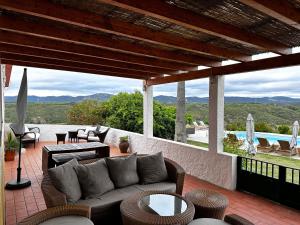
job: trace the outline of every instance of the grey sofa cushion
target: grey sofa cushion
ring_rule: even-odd
[[[225,222],[221,220],[210,218],[202,218],[194,220],[187,225],[230,225],[230,224]]]
[[[137,172],[137,154],[133,154],[127,157],[106,158],[106,160],[109,170],[110,175],[116,187],[120,188],[121,187],[130,186],[128,185],[136,184],[139,182],[139,178]]]
[[[176,191],[176,183],[168,182],[161,182],[157,183],[142,185],[133,185],[141,191],[161,191],[175,193]]]
[[[168,175],[164,160],[162,153],[163,152],[158,152],[158,153],[150,155],[139,157],[138,156],[137,163],[138,172],[140,179],[140,183],[145,184],[155,183],[159,182],[164,181],[168,178]]]
[[[138,184],[118,189],[115,189],[104,194],[100,196],[96,196],[92,199],[85,199],[87,200],[80,199],[76,204],[82,205],[86,205],[91,207],[91,217],[94,222],[97,221],[102,222],[106,218],[111,217],[115,217],[120,214],[120,204],[123,200],[127,198],[133,194],[143,191],[166,191],[170,192],[175,193],[176,189],[176,183],[166,182],[162,182],[156,184],[140,185]]]
[[[115,189],[100,196],[95,197],[91,199],[79,200],[76,204],[82,205],[86,205],[90,207],[91,207],[91,218],[94,222],[97,221],[101,222],[104,218],[112,216],[116,217],[116,216],[120,214],[120,205],[122,201],[130,196],[135,193],[140,192],[140,189],[137,188],[133,186],[130,186],[119,189]]]
[[[82,194],[84,198],[91,198],[95,195],[100,195],[104,194],[104,193],[114,189],[114,185],[109,176],[109,174],[106,163],[104,159],[101,159],[96,162],[88,164],[81,165],[77,165],[75,168],[82,191]]]
[[[82,193],[81,192],[80,186],[76,173],[74,169],[78,164],[77,160],[75,159],[74,159],[62,165],[48,170],[49,177],[50,177],[53,184],[57,189],[65,194],[66,194],[67,201],[70,203],[74,203],[78,201],[81,197]]]
[[[93,225],[93,222],[87,218],[86,217],[71,215],[69,216],[63,216],[50,219],[44,222],[40,223],[40,225]]]

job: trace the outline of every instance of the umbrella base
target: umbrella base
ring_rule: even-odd
[[[31,181],[27,179],[23,179],[23,178],[19,181],[21,182],[17,182],[17,180],[13,180],[8,182],[5,187],[6,189],[11,190],[20,189],[25,188],[31,185]]]

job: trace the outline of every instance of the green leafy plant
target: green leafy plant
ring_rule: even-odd
[[[255,131],[258,132],[267,132],[272,133],[274,131],[272,127],[268,124],[264,122],[257,122],[259,123],[255,123]]]
[[[7,136],[7,139],[5,143],[5,151],[16,151],[18,149],[19,145],[18,141],[16,139],[10,131]]]
[[[122,136],[118,139],[120,139],[120,142],[128,142],[129,138],[128,136]]]
[[[248,155],[246,151],[239,148],[243,145],[243,142],[242,142],[238,140],[239,141],[234,141],[231,139],[226,137],[226,138],[223,139],[223,143],[224,149],[225,152],[234,154],[242,156],[246,156]]]
[[[279,127],[277,128],[279,133],[282,134],[289,134],[290,133],[290,129],[289,126],[285,125],[279,125],[281,126],[277,126]]]

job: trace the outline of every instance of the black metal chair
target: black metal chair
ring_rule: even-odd
[[[25,130],[24,135],[23,135],[21,140],[23,145],[31,143],[35,144],[34,145],[34,149],[35,147],[36,142],[39,142],[40,134],[40,128],[38,127],[33,127],[26,129],[26,127],[25,125]]]
[[[94,135],[95,136],[88,136],[87,141],[88,142],[99,142],[104,143],[105,139],[110,128],[105,129],[107,130],[101,131],[92,131]]]

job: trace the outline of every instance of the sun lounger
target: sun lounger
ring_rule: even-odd
[[[233,143],[236,143],[243,144],[244,141],[243,140],[239,140],[236,135],[237,134],[228,133],[227,136],[228,140]]]
[[[277,150],[277,154],[278,153],[282,155],[289,156],[298,154],[297,153],[297,149],[295,148],[292,149],[291,150],[289,141],[283,140],[277,140],[280,146]]]
[[[271,152],[275,150],[280,146],[278,145],[271,145],[269,142],[266,138],[258,137],[257,138],[259,142],[259,144],[257,146],[257,150],[264,152]]]

